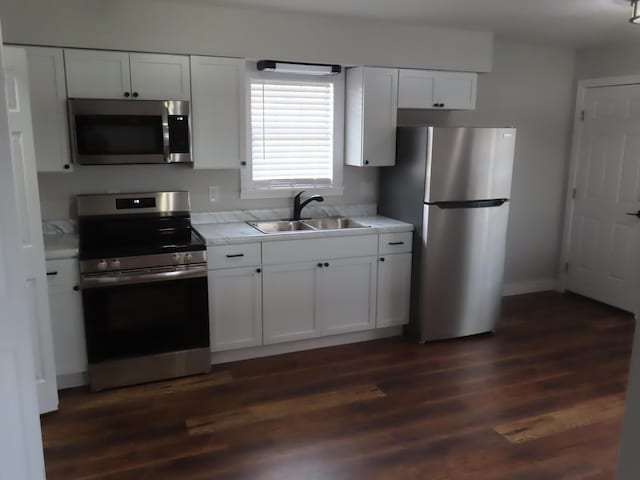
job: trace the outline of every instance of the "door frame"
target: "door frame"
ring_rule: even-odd
[[[579,80],[577,85],[576,104],[574,115],[572,142],[565,201],[565,210],[557,290],[561,292],[566,292],[568,278],[566,267],[569,260],[570,249],[574,211],[574,202],[573,193],[576,183],[578,164],[578,151],[583,129],[582,111],[584,110],[584,104],[587,91],[591,88],[633,85],[640,84],[640,75],[633,75]],[[640,312],[640,304],[634,313],[637,319]]]

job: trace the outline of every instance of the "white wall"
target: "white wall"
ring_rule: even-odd
[[[78,194],[157,191],[170,190],[190,190],[193,212],[226,211],[244,209],[283,208],[291,206],[291,199],[240,200],[240,170],[195,171],[187,167],[171,165],[151,165],[146,166],[76,166],[74,173],[59,173],[39,174],[41,206],[43,218],[48,219],[74,218],[73,197]],[[352,167],[344,167],[344,195],[339,197],[326,197],[326,203],[334,205],[339,204],[351,204],[376,203],[377,177],[376,169],[364,169]],[[220,186],[221,193],[220,202],[209,203],[208,190],[210,185]]]
[[[493,36],[491,32],[477,32],[388,22],[359,20],[325,16],[215,7],[201,0],[0,0],[5,41],[11,43],[182,53],[306,61],[331,62],[346,64],[417,67],[451,70],[490,71]]]
[[[636,75],[640,74],[640,56],[638,53],[639,42],[627,42],[588,48],[579,49],[576,58],[576,76],[578,80],[584,79],[631,75]]]
[[[518,129],[507,247],[507,255],[505,277],[507,285],[514,293],[537,288],[551,288],[558,273],[565,190],[574,104],[574,50],[517,43],[497,38],[494,50],[494,68],[491,73],[480,75],[477,108],[474,112],[429,113],[413,110],[400,111],[399,121],[403,123],[430,123],[446,125],[498,126],[514,126]]]

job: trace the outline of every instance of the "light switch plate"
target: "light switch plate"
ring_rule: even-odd
[[[220,197],[220,187],[218,186],[209,186],[209,201],[212,203],[219,201]]]

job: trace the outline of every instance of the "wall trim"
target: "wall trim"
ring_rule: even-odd
[[[582,133],[583,125],[581,114],[584,108],[585,97],[588,88],[594,88],[612,86],[622,86],[627,85],[640,84],[640,75],[632,75],[579,80],[576,95],[576,105],[574,114],[573,133],[569,169],[565,199],[565,211],[561,249],[558,270],[560,272],[557,284],[557,290],[561,292],[565,291],[567,287],[568,276],[565,267],[566,263],[569,262],[571,240],[574,209],[574,205],[572,192],[576,184],[578,165],[578,148]]]
[[[503,296],[511,296],[546,291],[556,290],[557,280],[555,279],[542,279],[538,280],[519,282],[513,282],[504,285],[503,292]]]

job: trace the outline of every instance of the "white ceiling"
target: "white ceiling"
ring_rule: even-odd
[[[490,31],[512,38],[573,46],[588,46],[624,40],[640,39],[640,27],[628,23],[631,9],[628,0],[198,0],[216,5],[270,9],[336,15],[370,19],[387,20]]]

